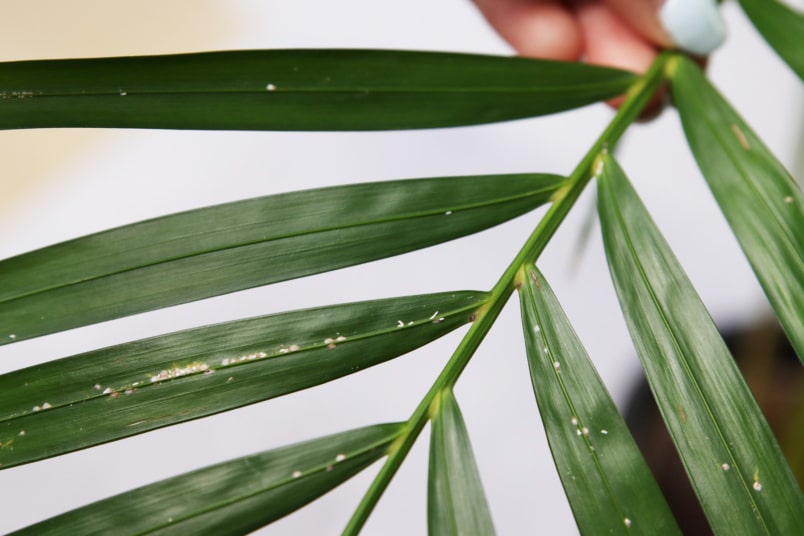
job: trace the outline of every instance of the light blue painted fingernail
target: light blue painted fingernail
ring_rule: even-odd
[[[724,41],[726,34],[725,26],[719,12],[716,0],[667,0],[659,11],[659,18],[665,28],[679,48],[697,55],[707,55],[716,49]]]

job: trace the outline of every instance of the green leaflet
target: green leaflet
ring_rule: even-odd
[[[327,492],[385,455],[388,448],[404,428],[399,424],[384,424],[344,432],[236,459],[171,478],[115,496],[49,519],[13,533],[17,536],[28,535],[68,536],[95,534],[136,535],[155,532],[160,534],[224,536],[245,534],[283,517]]]
[[[467,535],[490,536],[495,534],[494,527],[464,421],[451,389],[447,389],[441,392],[436,400],[431,432],[428,486],[428,533],[432,536],[455,535]]]
[[[580,64],[518,58],[430,52],[363,50],[248,50],[157,56],[12,62],[0,64],[0,129],[55,127],[99,127],[264,130],[382,130],[445,127],[494,122],[554,113],[607,99],[624,93],[637,76],[623,71]]]
[[[716,534],[804,534],[804,498],[762,414],[700,299],[617,163],[605,153],[601,158],[598,203],[605,247],[611,273],[625,318],[657,403],[712,528]]]
[[[545,204],[565,180],[555,175],[523,174],[407,180],[349,185],[276,195],[205,208],[141,222],[77,239],[0,261],[0,345],[119,317],[353,265],[418,249],[486,229]]]
[[[580,531],[584,534],[681,534],[659,488],[623,420],[543,275],[532,264],[522,267],[522,285],[519,289],[522,319],[532,383],[556,467]]]
[[[331,381],[411,351],[469,322],[488,295],[478,292],[455,292],[378,300],[295,311],[198,328],[97,350],[31,367],[0,376],[0,469],[35,461],[254,403]]]
[[[673,94],[689,144],[701,170],[800,358],[804,361],[804,324],[801,320],[804,303],[802,288],[804,273],[804,199],[798,185],[749,127],[709,83],[694,63],[684,57],[676,57],[671,79]]]
[[[740,5],[757,29],[785,62],[790,66],[800,79],[804,80],[804,36],[804,15],[776,0],[739,0]]]

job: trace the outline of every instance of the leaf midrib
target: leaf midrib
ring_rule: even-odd
[[[328,467],[333,467],[337,464],[342,462],[333,461],[333,463],[326,463],[316,466],[311,470],[305,472],[302,476],[295,479],[291,476],[272,485],[233,498],[227,501],[222,501],[168,523],[164,523],[141,532],[136,535],[144,535],[153,533],[167,527],[175,527],[179,524],[203,515],[262,494],[270,492],[291,482],[296,482],[322,472],[326,472]],[[393,438],[377,440],[349,454],[345,460],[370,453],[383,445],[392,443]],[[401,427],[394,436],[397,437],[401,434]]]
[[[620,519],[624,519],[626,514],[601,464],[596,451],[589,449],[592,445],[587,436],[582,433],[582,437],[586,446],[585,453],[592,458],[596,471],[603,482],[608,496],[617,510]],[[562,393],[564,400],[571,412],[571,415],[578,420],[577,429],[583,428],[583,422],[577,411],[560,373],[553,367],[548,367],[552,369],[552,374],[556,379]],[[543,329],[540,332],[540,337],[545,346],[551,349],[551,356],[555,355]],[[540,327],[545,325],[537,309],[534,305],[531,309]],[[535,290],[529,280],[527,284],[529,291],[535,296],[531,299],[536,303]],[[535,349],[538,356],[538,348]]]
[[[581,85],[542,85],[525,88],[517,87],[485,87],[469,88],[459,85],[448,87],[390,87],[357,85],[353,87],[313,87],[307,88],[293,87],[289,89],[278,87],[270,90],[264,87],[243,89],[233,88],[210,89],[152,90],[136,88],[127,90],[124,83],[113,89],[94,91],[35,92],[31,89],[8,89],[0,90],[0,101],[27,101],[33,99],[56,97],[114,97],[122,99],[140,96],[207,95],[244,94],[264,95],[321,93],[350,94],[360,93],[463,94],[488,93],[493,94],[540,94],[584,92],[613,86],[618,87],[623,84],[619,79],[606,81],[585,83]]]
[[[4,417],[0,417],[0,424],[12,422],[19,419],[42,415],[57,410],[92,402],[109,397],[112,393],[106,394],[99,393],[92,396],[54,404],[50,408],[34,413],[29,412]],[[224,366],[210,367],[206,370],[213,370],[217,372],[233,370],[237,367],[252,365],[282,357],[296,356],[308,352],[320,350],[327,347],[327,343],[322,342],[288,353],[276,353],[256,360],[239,362]],[[392,333],[403,332],[409,329],[413,329],[433,322],[428,318],[420,320],[413,320],[414,324],[366,332],[356,336],[350,336],[344,341],[338,342],[337,346],[345,346],[351,343],[369,340]],[[207,373],[200,371],[187,373],[180,376],[134,386],[130,384],[114,388],[112,392],[118,393],[135,388],[139,391],[149,387],[187,380]],[[473,304],[453,309],[443,314],[439,313],[439,317],[448,318],[454,317],[466,312],[475,310],[488,300],[488,295],[485,300],[480,300]],[[228,409],[234,409],[252,404],[251,402],[235,406]],[[204,415],[208,416],[228,410],[220,410]],[[203,357],[196,357],[194,361],[203,360]],[[153,367],[156,369],[165,364]]]
[[[754,194],[754,198],[759,200],[764,215],[763,219],[770,220],[777,231],[775,235],[782,238],[782,242],[787,246],[787,250],[793,253],[798,260],[800,268],[804,263],[804,258],[801,251],[791,242],[786,230],[776,212],[771,209],[766,195],[756,188],[751,179],[751,175],[742,164],[739,158],[735,158],[735,152],[729,143],[713,124],[709,115],[709,109],[703,104],[699,95],[688,87],[687,95],[697,106],[700,115],[738,173],[744,184]],[[740,225],[739,219],[729,218],[730,223]],[[720,109],[722,103],[715,99]],[[763,146],[764,153],[769,151]],[[755,140],[751,141],[759,142],[754,135]],[[743,121],[739,121],[748,128]]]
[[[429,211],[413,212],[404,214],[391,218],[380,218],[338,226],[322,227],[312,230],[300,231],[272,237],[265,239],[252,240],[229,245],[225,247],[203,250],[187,255],[171,257],[157,262],[146,263],[120,270],[112,271],[101,275],[72,281],[0,300],[0,304],[7,304],[49,292],[111,277],[143,269],[220,252],[229,251],[249,246],[274,242],[307,235],[311,236],[333,231],[353,229],[373,225],[419,219],[442,214],[446,211],[458,212],[501,205],[536,196],[552,191],[561,186],[563,182],[554,186],[533,190],[522,194],[501,198],[489,203],[478,202],[457,206],[447,206]]]
[[[695,376],[692,372],[685,353],[681,351],[680,345],[668,321],[667,316],[646,276],[646,273],[640,261],[631,238],[631,233],[627,231],[621,211],[616,203],[610,202],[621,229],[625,231],[622,235],[647,291],[654,306],[659,315],[673,346],[680,357],[680,363],[687,377],[689,378],[709,418],[710,424],[714,429],[721,444],[725,449],[733,466],[737,469],[737,473],[743,489],[766,534],[770,535],[771,533],[742,473],[741,464],[737,462],[736,458],[715,418],[712,410],[703,394],[701,387]],[[609,196],[614,197],[609,184]],[[685,453],[678,449],[679,453],[683,458]]]

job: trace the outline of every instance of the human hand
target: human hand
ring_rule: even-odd
[[[648,69],[661,48],[679,48],[699,56],[705,56],[719,46],[725,36],[725,30],[714,0],[474,0],[485,17],[503,38],[520,54],[526,56],[567,61],[583,60],[590,63],[616,67],[641,73]]]

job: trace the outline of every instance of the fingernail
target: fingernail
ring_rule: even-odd
[[[659,10],[659,18],[665,28],[679,48],[691,53],[702,56],[707,55],[720,46],[726,37],[726,29],[719,12],[716,0],[667,0]]]

